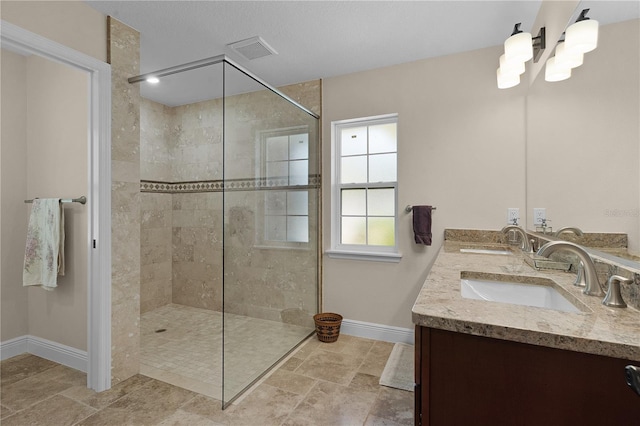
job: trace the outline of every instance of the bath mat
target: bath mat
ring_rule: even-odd
[[[396,343],[392,351],[386,364],[379,382],[381,385],[409,391],[414,391],[414,346],[403,343]]]

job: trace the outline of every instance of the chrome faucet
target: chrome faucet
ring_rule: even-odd
[[[521,244],[521,249],[526,252],[528,252],[531,250],[526,232],[520,226],[516,225],[508,225],[504,227],[503,227],[501,231],[502,233],[506,234],[510,231],[515,231],[515,232],[520,234],[522,243]]]
[[[584,273],[585,287],[583,290],[583,294],[594,296],[604,296],[605,294],[601,287],[597,274],[594,262],[588,253],[580,246],[574,243],[565,241],[553,241],[544,245],[538,250],[537,254],[541,256],[548,257],[557,250],[563,250],[568,251],[576,255],[584,265]]]
[[[573,232],[575,235],[580,237],[584,235],[582,230],[576,227],[562,227],[556,231],[554,235],[557,237],[558,236],[562,233],[565,232]]]

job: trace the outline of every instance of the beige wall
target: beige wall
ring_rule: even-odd
[[[26,198],[47,197],[75,198],[88,193],[88,155],[89,113],[88,73],[35,56],[30,56],[27,61],[27,191]],[[29,328],[30,334],[83,350],[87,349],[87,281],[88,209],[86,205],[71,203],[65,205],[65,277],[59,277],[57,289],[51,293],[38,288],[29,288]]]
[[[640,123],[640,21],[638,19],[600,27],[598,48],[584,55],[584,64],[573,71],[571,79],[552,84],[540,79],[533,85],[527,98],[528,117],[527,138],[527,203],[529,208],[544,207],[553,227],[577,226],[586,232],[620,232],[629,235],[629,251],[640,253],[640,232],[639,228],[640,206]],[[527,224],[532,227],[532,218]]]
[[[93,9],[80,0],[64,1],[10,1],[2,0],[0,7],[0,15],[1,19],[86,54],[106,63],[107,51],[107,39],[106,20],[103,14]]]
[[[1,96],[0,175],[0,202],[1,220],[0,224],[1,250],[1,277],[0,286],[1,316],[0,341],[5,341],[28,334],[27,291],[22,286],[22,268],[28,216],[28,210],[24,203],[27,190],[26,172],[27,168],[27,66],[25,57],[2,49],[1,64],[2,81],[0,91]]]
[[[17,74],[12,77],[6,74],[3,60],[2,91],[2,102],[20,86],[13,87],[13,81],[25,81],[25,109],[29,91],[29,115],[24,115],[25,126],[15,117],[5,120],[6,114],[15,114],[18,110],[13,107],[3,108],[2,151],[15,153],[3,157],[2,176],[12,175],[10,179],[3,179],[2,203],[3,215],[2,244],[11,246],[12,250],[2,250],[2,341],[27,333],[86,351],[87,323],[86,316],[87,206],[65,205],[67,225],[67,275],[60,280],[59,287],[54,293],[45,294],[39,288],[25,289],[21,287],[21,269],[28,211],[22,200],[36,196],[75,196],[87,194],[87,76],[78,76],[78,71],[32,56],[24,65],[24,73],[14,69]],[[79,1],[1,1],[0,18],[23,28],[101,60],[106,60],[107,40],[105,16]],[[24,145],[20,146],[17,139],[5,136],[5,132],[24,132]],[[65,80],[50,85],[52,73]],[[5,281],[6,274],[10,275],[10,282]],[[6,260],[17,267],[7,266]],[[77,121],[69,121],[74,116]],[[28,309],[25,301],[28,296]]]
[[[426,60],[323,80],[323,196],[324,250],[330,248],[331,188],[331,121],[393,113],[398,113],[398,179],[399,249],[403,256],[399,263],[387,263],[334,259],[324,256],[324,310],[341,313],[347,319],[408,328],[412,327],[411,308],[442,243],[444,228],[500,229],[505,224],[507,207],[525,208],[525,172],[524,168],[525,142],[525,86],[506,91],[496,89],[495,72],[501,46],[456,55]],[[417,246],[413,241],[411,215],[404,212],[405,205],[428,204],[438,207],[433,217],[433,246]]]
[[[2,148],[5,153],[14,152],[4,156],[3,173],[8,190],[2,192],[3,207],[11,213],[4,216],[2,237],[4,248],[3,252],[2,273],[8,278],[3,280],[3,302],[12,306],[2,312],[3,325],[28,323],[28,328],[22,327],[3,333],[2,340],[28,334],[86,351],[87,323],[87,208],[79,204],[65,204],[65,277],[59,277],[57,290],[49,292],[39,288],[22,288],[22,264],[29,208],[24,199],[52,197],[71,198],[87,194],[88,77],[86,73],[36,56],[23,57],[3,52],[3,59],[13,58],[7,64],[22,64],[12,70],[3,67],[3,86],[2,97],[5,104],[3,122],[10,131],[20,126],[23,139],[5,135],[3,126]],[[24,100],[11,96],[18,87],[24,87]],[[26,107],[13,109],[12,102]],[[13,88],[12,81],[25,81]],[[9,117],[21,111],[22,117]],[[19,307],[20,313],[14,312]]]

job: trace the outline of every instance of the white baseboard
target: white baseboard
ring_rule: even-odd
[[[27,336],[21,336],[0,343],[0,360],[4,360],[28,352]]]
[[[45,339],[33,336],[26,335],[0,343],[0,359],[3,360],[25,353],[29,353],[86,373],[87,372],[88,358],[87,352]]]
[[[341,324],[340,333],[342,334],[395,343],[403,343],[414,344],[414,330],[405,328],[365,322],[353,320],[344,319]]]

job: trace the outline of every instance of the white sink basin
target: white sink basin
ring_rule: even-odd
[[[462,253],[469,253],[484,254],[505,255],[510,255],[513,253],[512,252],[508,250],[492,249],[480,249],[464,248],[459,250]]]
[[[581,310],[568,300],[555,288],[551,286],[539,284],[527,284],[510,282],[463,278],[461,281],[461,294],[464,298],[538,307],[567,312],[581,312]]]

